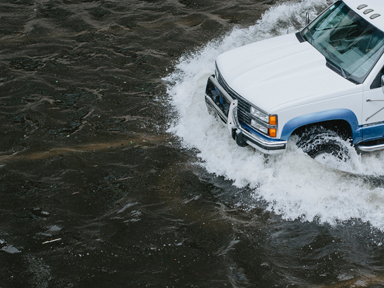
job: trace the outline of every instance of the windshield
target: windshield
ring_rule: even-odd
[[[361,17],[352,10],[344,3],[340,1],[333,5],[324,13],[303,30],[302,36],[322,54],[326,58],[328,66],[345,78],[359,84],[364,81],[375,64],[383,53],[384,43],[384,33],[379,30]]]

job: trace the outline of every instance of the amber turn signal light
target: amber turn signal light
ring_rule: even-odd
[[[269,116],[269,124],[272,125],[276,125],[277,123],[277,121],[276,116]]]
[[[276,129],[269,129],[269,136],[272,137],[276,137]]]

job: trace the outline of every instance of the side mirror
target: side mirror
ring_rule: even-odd
[[[309,16],[309,12],[307,12],[306,15],[306,21],[305,25],[307,26],[311,21]]]
[[[381,83],[382,91],[384,94],[384,75],[382,75],[381,78]]]

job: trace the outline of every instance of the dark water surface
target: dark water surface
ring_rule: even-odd
[[[196,161],[196,151],[183,149],[166,129],[174,114],[169,107],[165,84],[161,79],[167,75],[181,55],[197,49],[212,39],[219,38],[236,25],[243,27],[254,24],[275,1],[164,0],[156,1],[141,1],[3,0],[0,4],[0,180],[0,287],[300,287],[384,287],[384,258],[380,232],[356,221],[335,227],[314,222],[286,221],[266,210],[262,201],[250,210],[234,204],[251,193],[249,188],[235,188],[231,182],[208,173],[201,167],[191,164]]]

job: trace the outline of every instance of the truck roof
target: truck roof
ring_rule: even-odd
[[[343,0],[346,4],[363,18],[384,32],[384,0]]]

